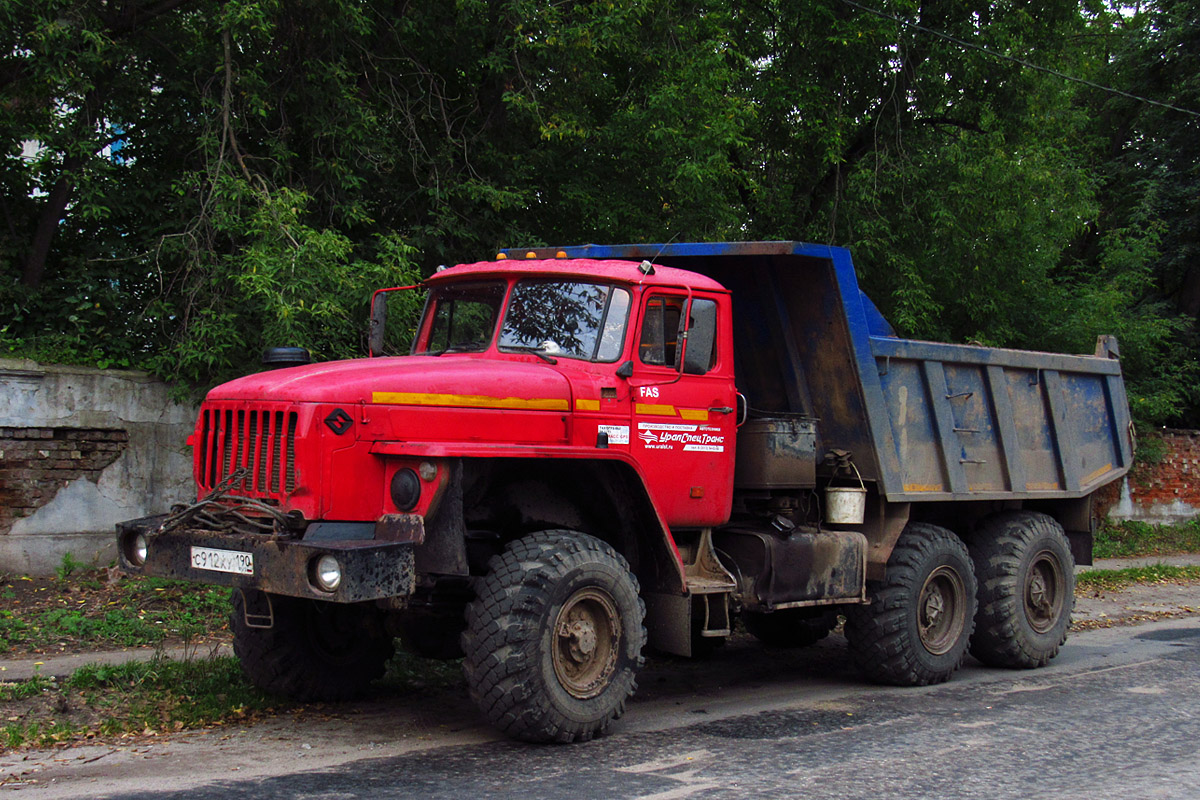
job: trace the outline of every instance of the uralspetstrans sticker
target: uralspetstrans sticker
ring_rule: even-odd
[[[674,450],[676,445],[682,445],[683,452],[724,452],[724,434],[700,431],[696,425],[640,422],[638,426],[638,437],[647,449]]]

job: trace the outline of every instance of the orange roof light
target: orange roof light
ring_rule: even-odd
[[[558,250],[555,257],[559,259],[564,259],[568,257],[566,251]]]
[[[537,254],[533,251],[529,251],[525,254],[526,259],[533,259],[537,258]]]
[[[505,260],[508,258],[507,254],[506,254],[502,252],[496,255],[496,260]]]

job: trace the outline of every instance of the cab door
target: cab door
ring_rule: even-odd
[[[701,527],[727,522],[731,510],[736,432],[736,399],[728,297],[652,288],[643,295],[630,385],[632,397],[631,451],[644,468],[654,500],[670,526]]]

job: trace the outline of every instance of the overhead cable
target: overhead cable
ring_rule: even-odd
[[[841,0],[842,3],[857,9],[954,43],[962,47],[978,51],[993,57],[1015,63],[1030,69],[1052,75],[1065,80],[1077,83],[1108,93],[1200,118],[1200,112],[1138,95],[1074,76],[987,48],[977,44],[859,3],[852,0]]]

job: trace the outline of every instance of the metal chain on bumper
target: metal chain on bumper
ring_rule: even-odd
[[[223,480],[206,496],[193,504],[179,504],[172,506],[171,513],[152,534],[164,533],[184,526],[197,527],[216,532],[248,534],[269,534],[292,535],[297,519],[264,502],[228,493],[228,489],[250,476],[250,468],[244,468],[233,472]]]

